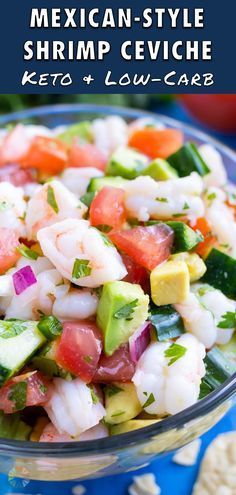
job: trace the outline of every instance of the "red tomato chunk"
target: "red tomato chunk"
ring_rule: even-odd
[[[131,358],[129,351],[128,345],[122,346],[109,357],[102,355],[98,365],[98,368],[93,378],[93,382],[97,382],[107,383],[115,381],[119,381],[126,382],[131,380],[134,374],[135,370],[135,365]]]
[[[94,323],[87,321],[81,321],[77,322],[67,322],[63,324],[63,332],[58,345],[56,353],[56,360],[58,364],[73,374],[80,377],[83,380],[88,383],[92,381],[102,350],[102,337],[100,331]]]
[[[38,169],[43,172],[50,174],[54,174],[59,173],[66,167],[67,163],[67,150],[64,143],[58,139],[54,138],[39,136],[34,138],[28,151],[28,152],[22,161],[22,166],[28,168],[34,168]]]
[[[123,190],[118,188],[110,187],[105,187],[100,190],[93,200],[91,204],[90,211],[90,221],[93,226],[102,226],[115,229],[121,228],[126,219],[126,214],[125,210],[124,201],[125,194]]]
[[[69,153],[68,164],[69,167],[93,167],[98,169],[104,171],[106,166],[107,160],[101,151],[97,149],[94,145],[86,143],[83,144],[75,143],[72,147]]]
[[[50,399],[52,387],[48,379],[41,373],[37,371],[32,372],[17,376],[8,381],[7,384],[0,389],[0,410],[2,410],[8,414],[12,413],[18,410],[22,410],[26,407],[31,406],[43,405]]]
[[[169,255],[170,255],[174,236],[172,229],[166,225],[162,224],[159,224],[146,227],[138,227],[128,230],[122,230],[111,233],[110,237],[113,242],[119,249],[127,254],[136,262],[149,270],[153,270],[158,265],[168,259]]]

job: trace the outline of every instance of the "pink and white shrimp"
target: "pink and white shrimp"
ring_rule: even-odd
[[[140,402],[143,406],[145,411],[150,414],[156,414],[162,416],[168,414],[175,414],[192,405],[198,400],[200,388],[201,379],[205,374],[204,358],[205,354],[205,347],[192,335],[188,334],[184,334],[176,340],[176,344],[185,348],[185,354],[170,365],[170,358],[166,357],[166,351],[170,348],[171,342],[165,343],[158,342],[150,344],[139,360],[132,380],[136,388],[137,394]],[[151,396],[150,404],[145,407],[145,404]]]
[[[90,226],[89,222],[84,220],[79,220],[70,218],[40,230],[38,233],[38,240],[44,254],[53,264],[63,277],[82,287],[88,287],[95,288],[109,281],[120,280],[126,276],[127,272],[120,255],[114,246],[95,228]],[[77,274],[75,268],[76,264],[86,267],[84,271],[79,268]]]
[[[87,211],[87,207],[71,192],[61,183],[57,180],[53,180],[48,183],[44,184],[41,188],[37,189],[34,195],[29,201],[25,219],[28,239],[35,239],[38,231],[42,228],[67,218],[74,218],[81,219]]]

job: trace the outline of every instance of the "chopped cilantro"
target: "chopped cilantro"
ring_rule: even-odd
[[[59,210],[57,202],[55,196],[54,190],[52,186],[50,185],[48,185],[47,192],[47,201],[48,203],[55,212],[57,215],[59,211]]]
[[[94,392],[93,388],[90,388],[91,394],[91,396],[93,404],[95,404],[99,403],[99,399],[95,392]]]
[[[24,257],[28,259],[37,260],[39,256],[39,254],[35,251],[29,248],[25,245],[24,244],[20,244],[20,245],[17,249],[18,252]]]
[[[109,233],[112,229],[112,227],[111,226],[104,224],[100,224],[102,225],[98,225],[95,227],[101,231],[101,232],[105,233]]]
[[[124,389],[113,384],[112,384],[106,387],[106,393],[108,397],[111,397],[124,390]]]
[[[90,275],[91,271],[91,267],[89,265],[90,261],[85,259],[77,259],[76,257],[74,264],[72,273],[72,277],[76,279],[82,278]]]
[[[27,329],[27,327],[24,321],[10,320],[9,321],[5,320],[6,321],[0,321],[0,338],[6,339],[11,338],[13,338],[19,335]]]
[[[123,306],[113,314],[113,317],[117,319],[124,319],[128,321],[130,321],[133,319],[133,315],[132,317],[135,308],[136,308],[138,301],[138,299],[136,299],[128,303]]]
[[[83,360],[87,363],[89,364],[93,361],[93,357],[89,355],[85,355],[87,356],[83,356]]]
[[[217,326],[219,328],[225,329],[232,328],[236,328],[236,312],[232,312],[228,311],[221,317],[222,319]]]
[[[8,399],[14,403],[14,410],[20,410],[24,409],[26,405],[27,391],[27,383],[26,381],[23,381],[16,383],[11,386],[10,389],[8,396]]]
[[[47,390],[47,388],[42,382],[39,386],[39,390],[42,394],[46,394]]]
[[[190,208],[189,204],[186,202],[185,201],[183,208],[183,210],[186,210]]]
[[[168,366],[171,366],[173,364],[179,359],[184,356],[187,351],[187,348],[181,345],[174,343],[170,345],[170,347],[164,352],[165,357],[170,358],[168,364]]]
[[[85,204],[88,208],[90,207],[95,195],[95,192],[86,192],[80,199],[81,202]]]
[[[152,392],[148,397],[146,401],[143,405],[143,408],[145,408],[149,406],[155,402],[155,398]],[[144,393],[144,395],[147,395],[147,393]]]
[[[168,199],[164,197],[158,197],[157,196],[156,201],[166,203],[168,202]]]
[[[207,199],[211,201],[215,199],[216,197],[216,193],[213,192],[207,195]]]

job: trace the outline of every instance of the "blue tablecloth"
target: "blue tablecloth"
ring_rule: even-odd
[[[109,477],[97,480],[86,481],[81,483],[87,490],[87,495],[123,495],[127,494],[127,487],[132,483],[132,479],[135,474],[143,474],[147,472],[153,472],[161,489],[161,495],[191,495],[193,484],[196,478],[200,463],[206,448],[217,435],[223,432],[232,430],[236,430],[236,405],[215,427],[202,437],[202,442],[201,451],[196,465],[192,467],[185,467],[177,465],[172,461],[172,455],[167,456],[160,460],[155,462],[139,471],[117,476],[114,478]],[[32,495],[73,495],[72,489],[76,484],[72,482],[50,483],[29,482],[25,487],[21,480],[14,479],[10,483],[7,477],[0,475],[0,495],[7,495],[14,494],[21,495],[25,494]],[[157,111],[164,114],[191,124],[202,129],[180,106],[177,102],[170,105],[158,107]],[[211,134],[221,140],[226,144],[236,149],[236,136],[224,136],[208,131]]]

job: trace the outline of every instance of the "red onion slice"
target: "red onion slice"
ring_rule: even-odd
[[[138,362],[139,359],[147,347],[150,342],[150,334],[151,324],[150,322],[146,322],[140,326],[136,331],[129,339],[129,349],[131,357],[131,358],[134,362]]]
[[[29,266],[25,266],[13,274],[13,282],[16,295],[19,295],[23,292],[29,287],[34,284],[38,282],[33,271],[31,267]]]

